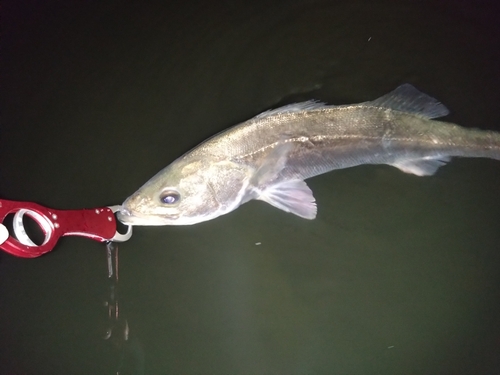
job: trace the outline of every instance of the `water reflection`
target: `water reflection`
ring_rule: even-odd
[[[143,345],[136,335],[131,335],[129,323],[120,309],[119,288],[119,254],[118,245],[113,242],[108,242],[106,246],[106,250],[108,270],[108,298],[105,303],[107,310],[108,326],[104,338],[112,345],[115,356],[116,366],[116,374],[125,375],[123,374],[143,375],[145,366]]]

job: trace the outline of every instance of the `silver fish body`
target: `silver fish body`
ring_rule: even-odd
[[[455,156],[468,157],[486,157],[500,160],[500,135],[495,132],[464,128],[454,124],[430,120],[448,114],[448,110],[442,104],[407,83],[374,101],[351,105],[330,106],[312,101],[294,104],[265,112],[208,139],[167,166],[124,202],[118,217],[122,222],[132,225],[187,225],[209,220],[232,211],[242,204],[252,199],[263,200],[278,208],[312,220],[316,215],[316,204],[312,192],[303,180],[330,171],[365,164],[389,164],[405,172],[421,176],[434,174],[438,168]]]

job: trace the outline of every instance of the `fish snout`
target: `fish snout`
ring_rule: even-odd
[[[125,216],[131,216],[132,214],[130,210],[122,206],[121,206],[118,212],[118,214]]]
[[[130,221],[132,217],[132,215],[131,211],[124,207],[122,205],[119,210],[116,212],[116,216],[118,220],[125,224],[129,224]]]

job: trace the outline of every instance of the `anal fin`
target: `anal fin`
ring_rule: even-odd
[[[452,159],[448,156],[439,156],[413,160],[402,161],[391,164],[393,166],[401,170],[401,171],[419,176],[426,176],[433,175],[440,167],[444,165]]]

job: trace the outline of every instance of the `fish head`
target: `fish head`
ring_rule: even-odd
[[[189,225],[210,220],[233,210],[245,201],[245,191],[249,180],[247,171],[242,167],[234,163],[225,161],[212,161],[208,158],[195,160],[181,158],[171,164],[157,174],[124,202],[121,209],[117,214],[118,219],[127,225]]]

